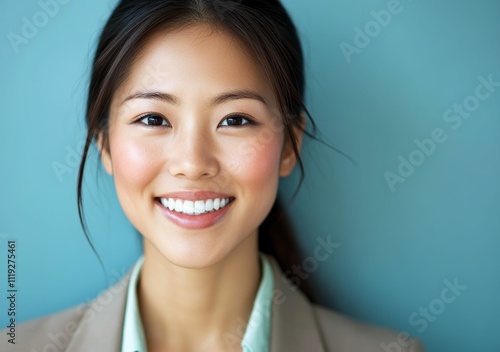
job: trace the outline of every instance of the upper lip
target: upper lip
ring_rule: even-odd
[[[208,191],[179,191],[177,192],[173,192],[165,194],[159,196],[159,198],[163,198],[170,199],[168,198],[187,200],[205,200],[219,198],[235,198],[230,195],[218,192]]]

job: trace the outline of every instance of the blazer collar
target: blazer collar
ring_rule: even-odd
[[[304,295],[286,279],[274,258],[267,256],[273,269],[274,285],[272,311],[270,352],[291,352],[295,351],[326,352],[321,338],[313,307]],[[81,319],[71,340],[66,350],[68,352],[77,352],[97,350],[108,351],[120,351],[121,346],[123,321],[127,289],[130,273],[116,284],[104,292],[84,308]]]
[[[130,277],[130,272],[117,283],[105,291],[90,303],[84,306],[81,318],[77,328],[65,352],[109,351],[119,352],[121,347],[122,331],[127,289]]]
[[[273,257],[267,256],[273,267],[274,285],[271,331],[270,352],[298,351],[319,352],[325,352],[325,348],[319,331],[320,331],[312,304],[308,300],[298,288],[293,286],[282,272],[279,266]]]

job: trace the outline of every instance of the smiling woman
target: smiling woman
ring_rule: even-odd
[[[293,286],[284,280],[276,259],[259,251],[259,236],[266,236],[262,228],[275,204],[280,177],[288,176],[297,162],[301,165],[299,152],[308,114],[303,103],[304,84],[302,51],[294,26],[280,1],[136,0],[120,2],[105,26],[96,52],[89,92],[87,114],[88,132],[78,185],[80,213],[84,227],[81,192],[87,152],[91,143],[97,142],[105,169],[112,176],[120,203],[127,217],[144,238],[144,254],[127,277],[91,303],[19,326],[21,345],[2,346],[2,351],[23,351],[42,350],[56,340],[59,350],[72,351],[345,351],[423,351],[418,342],[381,328],[361,324],[313,304]],[[95,303],[108,303],[96,310]]]
[[[287,176],[291,171],[295,161],[293,150],[285,146],[283,128],[274,131],[272,127],[278,106],[270,85],[263,78],[263,74],[250,55],[227,34],[204,25],[194,25],[178,30],[158,33],[144,46],[141,57],[134,62],[126,81],[116,92],[110,105],[109,130],[106,147],[102,149],[102,159],[107,172],[113,175],[119,200],[127,216],[145,238],[145,263],[141,276],[146,277],[152,256],[157,257],[152,263],[163,261],[183,267],[202,268],[220,264],[226,257],[241,256],[242,247],[256,247],[257,229],[269,212],[276,198],[279,176]],[[148,68],[156,64],[157,69],[164,73],[165,78],[159,79],[144,91],[137,92],[137,88],[144,89],[141,80]],[[273,132],[265,148],[257,148],[262,132]],[[254,270],[258,267],[257,256],[253,255],[254,263],[250,277],[255,276]]]

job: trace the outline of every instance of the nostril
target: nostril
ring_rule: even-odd
[[[217,161],[213,160],[191,160],[184,158],[179,157],[179,159],[175,160],[171,160],[168,170],[172,176],[191,179],[209,178],[213,177],[217,175],[219,171],[219,167]]]

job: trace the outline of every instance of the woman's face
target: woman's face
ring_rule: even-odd
[[[268,214],[276,197],[279,177],[288,175],[294,166],[295,158],[291,148],[285,145],[285,135],[274,94],[259,67],[237,41],[227,34],[202,25],[196,25],[179,30],[155,34],[141,51],[125,81],[114,94],[110,110],[109,133],[109,150],[103,150],[102,160],[107,172],[113,175],[119,200],[128,218],[149,243],[170,262],[185,267],[205,267],[218,262],[247,241],[255,241],[258,227]]]

